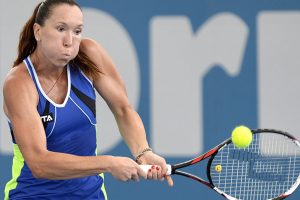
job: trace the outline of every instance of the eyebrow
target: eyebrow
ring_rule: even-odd
[[[59,21],[56,23],[69,26],[67,23],[60,21]],[[85,25],[81,24],[77,24],[79,25],[76,25],[76,27],[83,27]]]

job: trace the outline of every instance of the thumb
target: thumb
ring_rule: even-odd
[[[170,177],[169,175],[165,177],[168,184],[168,185],[172,187],[174,184],[173,179],[172,181],[171,175]]]

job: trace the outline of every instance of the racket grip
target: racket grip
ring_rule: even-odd
[[[148,173],[149,169],[151,169],[153,165],[140,165],[140,168],[146,173]],[[167,171],[166,175],[171,175],[172,171],[172,168],[170,164],[167,164]]]

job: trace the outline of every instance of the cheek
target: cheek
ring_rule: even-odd
[[[58,37],[50,34],[46,34],[48,35],[44,35],[46,36],[42,38],[44,39],[41,41],[42,47],[45,51],[43,52],[46,52],[50,54],[54,54],[60,51],[59,50],[59,49],[61,45],[60,42],[61,44],[61,38]]]
[[[55,55],[59,52],[58,49],[58,45],[55,41],[54,43],[55,40],[50,42],[46,41],[43,41],[41,47],[42,45],[43,53],[49,58],[53,58],[57,57]]]
[[[80,45],[81,39],[79,39],[75,38],[73,42],[73,47],[72,56],[74,59],[77,55],[79,51],[79,47]]]

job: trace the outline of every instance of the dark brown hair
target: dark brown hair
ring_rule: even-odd
[[[81,9],[79,5],[73,0],[45,0],[38,4],[29,20],[27,21],[20,34],[19,40],[18,51],[18,56],[14,62],[13,67],[14,67],[22,63],[25,58],[35,51],[37,44],[34,34],[33,27],[34,23],[38,23],[39,25],[43,26],[46,20],[49,18],[54,7],[63,4],[67,4],[72,6],[76,6]],[[102,73],[93,61],[83,52],[79,49],[78,55],[73,59],[70,63],[77,66],[84,72],[88,75],[92,76],[94,78],[100,73]]]

